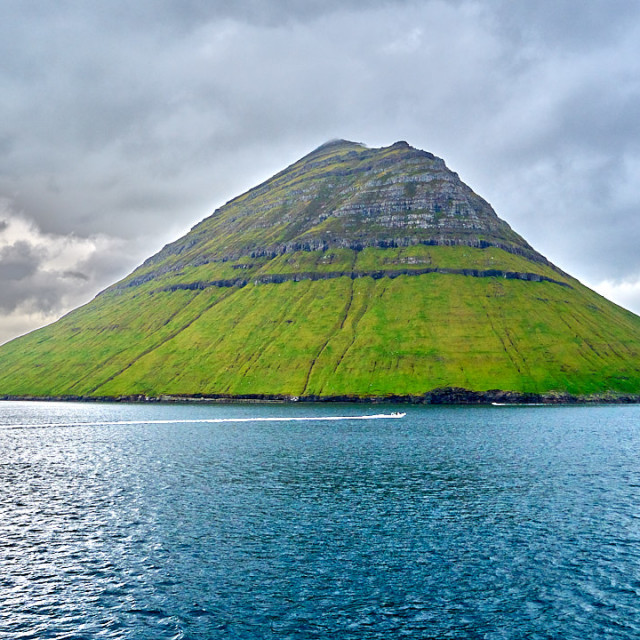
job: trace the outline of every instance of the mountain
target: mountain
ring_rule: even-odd
[[[55,323],[0,347],[0,395],[7,397],[96,397],[169,396],[359,398],[403,397],[431,401],[589,397],[632,400],[640,391],[640,318],[594,293],[539,254],[437,157],[401,142],[377,150],[339,139],[323,145],[262,184],[225,204],[180,239],[166,246],[127,277]]]

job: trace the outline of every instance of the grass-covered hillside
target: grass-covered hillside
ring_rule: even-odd
[[[256,395],[385,397],[420,396],[433,389],[455,387],[476,391],[499,389],[523,393],[640,394],[640,318],[612,304],[550,264],[496,216],[491,209],[436,158],[402,144],[379,150],[341,142],[324,146],[264,184],[226,205],[122,281],[55,323],[0,347],[0,396]]]

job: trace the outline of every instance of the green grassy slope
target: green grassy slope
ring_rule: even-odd
[[[460,387],[478,391],[497,389],[525,392],[563,391],[578,395],[614,391],[640,394],[640,318],[618,307],[568,277],[549,271],[557,283],[439,273],[369,278],[366,267],[419,268],[427,262],[433,266],[487,268],[540,273],[547,268],[495,248],[419,247],[400,249],[367,249],[363,251],[310,252],[286,255],[236,270],[237,264],[208,264],[129,288],[111,290],[52,325],[11,342],[0,349],[0,394],[51,396],[73,395],[98,396],[184,394],[355,395],[360,396],[419,395],[438,387]],[[280,272],[310,273],[328,270],[336,276],[326,280],[293,280],[271,284],[253,284],[251,277]],[[240,274],[249,282],[244,286],[206,286],[201,289],[181,289],[174,286],[210,281]],[[351,269],[359,276],[338,275]]]
[[[566,392],[577,395],[612,392],[640,394],[640,318],[608,302],[568,276],[535,251],[439,158],[401,142],[378,150],[347,141],[335,141],[317,149],[257,187],[232,200],[88,304],[51,325],[0,347],[0,396],[45,396],[218,395],[359,396],[420,395],[438,388],[459,387],[474,391],[498,389],[524,393]]]

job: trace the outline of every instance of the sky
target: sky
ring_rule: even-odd
[[[640,315],[640,3],[635,0],[415,0],[103,0],[0,0],[0,343],[48,323],[87,301],[230,199],[261,182],[328,140],[342,138],[381,148],[400,140],[438,155],[534,247],[554,263],[615,302]]]

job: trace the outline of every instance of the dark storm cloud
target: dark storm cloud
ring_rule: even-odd
[[[11,313],[26,302],[40,310],[48,311],[56,307],[56,301],[62,297],[60,289],[64,287],[58,276],[46,271],[42,270],[42,263],[46,257],[42,249],[35,247],[24,241],[19,241],[13,245],[3,247],[0,251],[0,282],[2,282],[2,295],[0,299],[0,312]]]
[[[42,259],[42,254],[26,242],[22,241],[10,246],[3,247],[0,251],[0,279],[5,287],[10,283],[21,282],[36,272]]]
[[[10,211],[5,211],[6,218],[0,230],[0,311],[2,318],[0,325],[0,342],[24,331],[52,320],[71,308],[89,300],[97,291],[113,281],[117,276],[129,247],[104,235],[82,238],[71,235],[44,234],[36,225]]]
[[[543,0],[521,3],[504,0],[345,1],[293,0],[214,2],[202,0],[87,3],[82,1],[34,2],[0,2],[0,113],[0,197],[10,222],[17,216],[33,225],[39,247],[53,246],[60,256],[64,237],[82,254],[77,260],[45,269],[34,254],[32,283],[57,275],[53,289],[63,311],[125,273],[208,214],[215,207],[262,180],[330,138],[343,137],[379,147],[401,139],[440,155],[520,233],[553,261],[591,284],[640,282],[640,225],[637,214],[640,200],[640,4],[621,0]],[[1,240],[9,231],[0,224],[0,248],[20,239]],[[89,281],[61,277],[64,272],[84,273]],[[18,298],[5,287],[0,290],[0,301]],[[36,294],[24,292],[37,308]],[[53,308],[43,292],[43,307]]]

